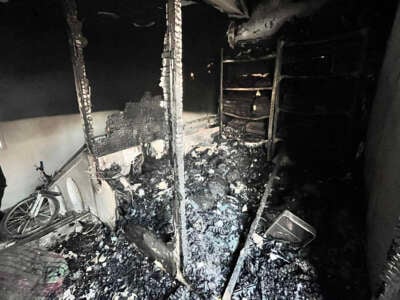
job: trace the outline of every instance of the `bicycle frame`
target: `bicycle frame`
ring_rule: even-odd
[[[32,218],[33,218],[37,217],[40,208],[43,202],[44,197],[42,195],[40,191],[38,194],[37,192],[36,198],[33,204],[28,213],[28,215]]]
[[[46,198],[46,194],[48,196],[59,196],[62,194],[60,193],[54,192],[46,190],[42,190],[36,193],[36,198],[31,208],[30,208],[28,213],[31,218],[37,217],[38,214],[43,202],[43,199]]]

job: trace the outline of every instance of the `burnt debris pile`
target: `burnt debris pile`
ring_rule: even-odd
[[[224,141],[219,144],[215,144],[211,147],[197,147],[186,156],[187,176],[187,218],[189,251],[185,270],[189,280],[200,293],[208,296],[221,294],[225,283],[229,275],[235,252],[239,244],[240,239],[246,231],[249,221],[250,212],[255,210],[263,191],[269,165],[265,163],[264,152],[261,148],[257,149],[249,149],[233,141]]]
[[[265,188],[272,166],[266,160],[264,147],[249,148],[236,141],[223,139],[208,146],[197,146],[185,156],[187,238],[188,252],[184,260],[184,273],[191,286],[191,290],[177,282],[167,273],[161,270],[158,263],[142,254],[127,239],[129,234],[122,229],[128,224],[135,224],[134,228],[142,228],[164,242],[166,247],[159,248],[169,252],[173,234],[171,203],[173,199],[173,186],[170,162],[167,156],[157,159],[144,155],[141,164],[133,166],[129,175],[123,176],[119,165],[114,165],[103,173],[116,193],[120,219],[114,232],[97,223],[85,223],[80,231],[61,243],[53,249],[66,257],[71,271],[64,283],[65,294],[92,299],[99,297],[100,293],[108,298],[117,296],[121,299],[132,297],[140,299],[213,299],[221,296],[232,272]],[[232,295],[233,299],[320,299],[332,287],[325,281],[336,275],[336,281],[346,286],[352,280],[356,283],[350,294],[357,296],[355,287],[364,282],[359,273],[363,272],[362,258],[357,260],[355,256],[362,252],[359,244],[361,237],[355,237],[351,232],[357,229],[352,219],[347,219],[335,228],[332,214],[333,202],[348,192],[345,188],[342,194],[332,193],[326,180],[293,172],[293,167],[282,168],[275,178],[273,193],[262,216],[262,232],[285,210],[289,210],[312,224],[318,231],[317,239],[304,249],[262,234],[259,240],[251,246]],[[337,238],[325,247],[327,236],[337,237],[344,230],[349,230],[346,236],[340,237],[355,259],[350,265],[342,255],[331,254],[327,251],[340,251],[343,245]],[[345,201],[337,202],[337,217],[347,210]],[[343,263],[343,267],[335,267],[331,264],[334,259]],[[339,180],[336,190],[341,186],[351,184]],[[346,274],[351,274],[352,278],[345,278]]]
[[[268,239],[261,245],[252,244],[249,255],[245,261],[244,267],[231,299],[322,299],[320,287],[317,283],[317,274],[315,269],[311,263],[307,260],[307,252],[301,251],[287,243]]]
[[[264,215],[264,219],[269,223],[277,217],[283,210],[287,209],[311,224],[317,229],[317,238],[302,251],[317,270],[318,279],[324,299],[370,299],[368,287],[368,276],[365,253],[365,204],[363,200],[363,188],[360,174],[345,168],[325,165],[316,166],[299,166],[284,169],[278,174],[279,180],[275,187],[269,206]]]
[[[173,234],[171,205],[173,196],[172,181],[173,179],[171,171],[170,161],[165,157],[158,159],[154,159],[150,157],[146,157],[141,167],[142,173],[131,172],[128,178],[120,174],[120,167],[114,164],[112,167],[104,172],[106,178],[116,193],[118,204],[119,213],[122,218],[120,222],[122,226],[129,222],[138,224],[150,230],[165,241],[168,241]]]
[[[63,299],[162,299],[175,290],[176,284],[172,278],[155,264],[135,249],[125,238],[125,234],[120,230],[113,232],[99,222],[82,223],[82,228],[61,243],[53,247],[53,251],[63,254],[67,261],[70,271],[64,282],[64,292]]]

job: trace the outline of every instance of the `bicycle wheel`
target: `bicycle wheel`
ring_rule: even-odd
[[[37,194],[35,194],[23,200],[16,205],[4,216],[1,227],[6,236],[12,238],[23,238],[41,230],[53,222],[54,218],[58,215],[59,209],[59,203],[57,199],[52,196],[46,195],[42,195],[43,199],[41,205],[37,210],[36,216],[34,216],[30,213],[37,200]]]

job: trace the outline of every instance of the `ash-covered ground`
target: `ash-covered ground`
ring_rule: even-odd
[[[169,246],[173,236],[171,213],[171,204],[173,197],[171,167],[168,158],[156,159],[145,157],[142,167],[132,171],[128,177],[121,176],[119,166],[114,166],[105,173],[111,186],[115,189],[119,203],[120,220],[115,233],[100,224],[83,224],[83,229],[52,249],[66,256],[71,271],[65,282],[64,299],[157,299],[214,299],[220,297],[232,271],[240,248],[243,243],[267,181],[271,166],[265,161],[265,151],[262,147],[250,149],[234,141],[223,140],[206,147],[196,147],[185,156],[186,179],[188,250],[185,267],[185,275],[192,287],[192,291],[176,282],[154,262],[147,258],[128,242],[122,229],[126,224],[135,223],[147,228]],[[263,245],[252,245],[233,295],[233,299],[320,299],[328,294],[321,289],[320,282],[325,283],[325,278],[319,279],[319,273],[327,274],[325,267],[331,268],[329,276],[338,276],[335,280],[345,286],[353,283],[351,295],[361,295],[354,292],[364,281],[358,274],[363,271],[360,260],[348,262],[344,255],[330,257],[328,250],[339,251],[342,244],[330,245],[330,249],[322,244],[327,237],[322,217],[331,206],[325,203],[320,211],[316,207],[318,201],[322,201],[322,180],[313,179],[314,185],[299,177],[292,176],[288,170],[284,170],[277,176],[275,191],[262,218],[270,222],[285,209],[289,209],[323,232],[311,246],[300,249],[281,241],[272,240],[265,237]],[[332,259],[344,264],[347,272],[351,273],[353,278],[343,278],[339,267],[334,267],[331,263]],[[348,249],[354,257],[360,252],[359,238],[350,242],[355,247]],[[346,219],[342,226],[348,226],[350,230],[355,229],[351,220]]]
[[[286,242],[266,239],[262,245],[252,244],[249,256],[246,258],[245,263],[234,293],[232,299],[236,300],[241,299],[299,299],[322,299],[321,290],[317,280],[317,275],[315,267],[308,261],[307,253],[293,246]]]
[[[265,153],[263,148],[250,149],[231,141],[226,141],[208,148],[197,148],[188,154],[186,161],[188,198],[187,213],[187,224],[189,247],[189,253],[185,270],[188,278],[196,291],[208,297],[220,295],[229,276],[235,256],[235,251],[246,233],[253,214],[264,191],[264,185],[267,181],[270,166],[265,163]]]
[[[66,258],[70,272],[64,281],[64,294],[53,297],[67,300],[78,299],[164,299],[176,289],[178,283],[154,263],[143,255],[125,239],[125,235],[122,230],[112,231],[99,222],[81,222],[80,230],[72,235],[66,240],[54,246],[51,250],[62,254]]]

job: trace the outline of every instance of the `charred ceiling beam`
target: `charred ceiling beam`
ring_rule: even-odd
[[[182,23],[181,0],[168,0],[167,5],[167,30],[164,42],[164,49],[162,57],[162,73],[160,85],[163,89],[164,93],[164,98],[167,102],[168,118],[170,134],[170,143],[171,159],[173,167],[174,183],[174,189],[175,195],[172,208],[173,210],[173,220],[175,232],[175,242],[174,253],[177,266],[177,277],[181,282],[184,281],[183,274],[184,259],[187,255],[186,219],[185,208],[185,190],[184,167],[183,127],[183,120],[182,116],[183,110],[183,88],[182,65]]]
[[[228,29],[228,42],[233,49],[239,43],[251,42],[259,40],[265,40],[271,38],[286,23],[295,17],[305,17],[313,14],[325,4],[329,0],[311,0],[307,1],[281,0],[263,0],[253,9],[250,19],[246,22],[242,23],[234,22],[231,23]]]
[[[227,14],[230,16],[228,17],[237,18],[248,18],[249,16],[247,7],[243,0],[203,0],[207,3],[213,6],[222,12]]]

